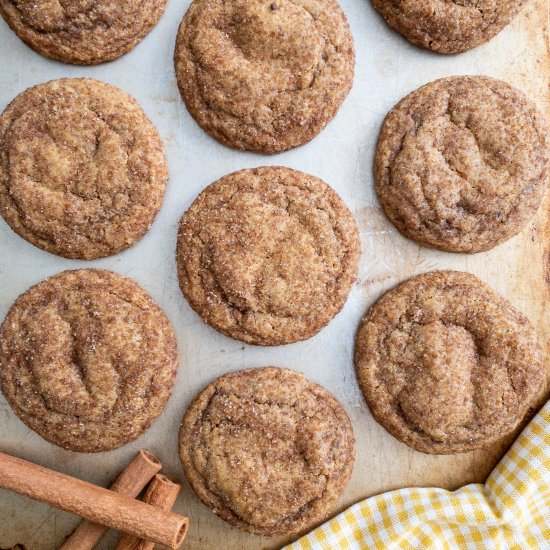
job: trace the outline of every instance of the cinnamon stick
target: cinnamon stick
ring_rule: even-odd
[[[94,522],[175,549],[179,547],[187,531],[188,519],[175,513],[164,511],[156,507],[132,498],[14,457],[0,452],[0,488],[4,488],[46,503]]]
[[[177,498],[181,486],[171,481],[165,476],[161,474],[157,474],[150,483],[144,496],[142,501],[167,511],[171,509]],[[131,535],[125,534],[121,538],[115,550],[153,550],[155,543],[135,537]]]
[[[110,490],[135,498],[143,489],[158,471],[159,472],[162,466],[159,460],[151,453],[147,451],[140,450],[135,456],[125,470],[123,470],[111,486]],[[108,531],[106,527],[87,520],[84,520],[59,548],[59,550],[92,550],[104,535]]]

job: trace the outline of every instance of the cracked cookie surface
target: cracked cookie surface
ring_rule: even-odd
[[[388,113],[380,132],[374,166],[377,193],[386,214],[400,232],[421,244],[451,252],[473,253],[490,249],[518,233],[534,216],[541,202],[549,178],[549,150],[548,129],[540,112],[522,93],[504,82],[485,77],[458,76],[437,80],[418,89],[403,99]]]
[[[0,0],[0,13],[15,33],[30,47],[42,55],[63,62],[87,65],[113,60],[128,52],[149,33],[163,13],[167,0],[117,0],[116,2],[107,0]]]
[[[11,307],[0,329],[0,381],[3,393],[13,410],[24,423],[48,441],[71,451],[86,452],[107,451],[121,446],[133,440],[143,433],[163,410],[172,389],[177,367],[177,353],[175,337],[169,321],[152,299],[133,281],[112,272],[101,270],[79,270],[63,272],[37,284],[21,295]]]
[[[489,40],[512,21],[527,0],[372,0],[373,5],[391,27],[416,45],[442,53],[459,53],[472,49]]]
[[[232,173],[213,183],[201,193],[180,221],[177,251],[178,272],[181,289],[192,307],[207,323],[230,337],[255,345],[281,345],[312,337],[342,309],[357,274],[360,247],[357,227],[351,214],[335,191],[318,178],[285,167],[262,167]]]
[[[214,138],[231,147],[267,153],[277,153],[306,143],[318,134],[335,115],[352,85],[354,66],[353,40],[345,16],[335,0],[265,0],[194,0],[184,18],[178,33],[174,61],[180,91],[189,111],[201,127]]]
[[[395,437],[415,449],[426,453],[441,454],[463,452],[483,447],[495,442],[514,431],[521,422],[544,386],[546,374],[535,331],[526,318],[474,275],[453,271],[436,271],[414,277],[388,291],[371,308],[361,323],[356,340],[355,364],[359,383],[375,419]]]
[[[161,206],[168,175],[167,163],[159,134],[135,100],[118,88],[95,80],[78,78],[56,80],[30,88],[20,94],[9,104],[0,117],[0,213],[15,232],[34,245],[49,252],[69,258],[91,259],[115,254],[131,246],[147,232]]]
[[[180,458],[187,478],[195,492],[206,506],[230,524],[255,534],[273,536],[295,532],[323,519],[343,492],[351,475],[353,465],[355,440],[348,415],[336,399],[322,387],[308,380],[302,375],[287,369],[269,367],[257,369],[249,369],[224,375],[213,382],[196,398],[184,416],[179,435]]]

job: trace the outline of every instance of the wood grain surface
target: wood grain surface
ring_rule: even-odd
[[[550,61],[547,0],[531,0],[516,20],[491,42],[459,56],[443,56],[415,48],[387,27],[366,0],[341,0],[355,38],[357,61],[354,87],[336,119],[310,145],[272,158],[228,150],[203,134],[189,117],[178,95],[171,60],[177,26],[189,3],[170,1],[165,15],[150,36],[133,52],[112,63],[92,68],[71,67],[45,60],[22,45],[4,23],[0,25],[0,109],[30,84],[62,76],[93,76],[122,87],[136,97],[159,128],[167,149],[172,174],[163,210],[148,236],[126,253],[87,265],[112,269],[134,278],[147,289],[170,317],[178,333],[180,368],[175,391],[164,414],[144,436],[122,449],[98,455],[78,455],[48,445],[16,419],[4,400],[0,398],[0,450],[106,486],[140,447],[150,449],[165,463],[165,473],[184,485],[173,511],[190,516],[191,524],[184,548],[190,550],[219,549],[230,550],[277,549],[290,540],[286,538],[272,540],[246,534],[226,525],[199,502],[184,479],[177,455],[177,429],[183,413],[197,392],[217,376],[235,369],[273,364],[299,370],[334,393],[351,416],[357,441],[356,462],[351,481],[334,513],[366,497],[395,488],[410,486],[438,486],[450,489],[484,480],[511,442],[512,437],[491,448],[453,456],[430,456],[414,451],[390,436],[373,420],[357,386],[352,365],[353,340],[360,318],[382,292],[411,275],[441,267],[472,271],[524,312],[537,328],[547,363],[550,356],[550,193],[536,219],[518,236],[489,252],[475,255],[451,254],[425,249],[400,236],[383,215],[374,194],[371,165],[377,133],[386,111],[404,95],[424,83],[450,74],[485,74],[508,81],[529,95],[550,120]],[[360,226],[363,252],[360,275],[344,311],[320,334],[309,341],[281,348],[259,349],[230,340],[202,324],[180,295],[175,274],[174,250],[177,219],[202,188],[228,171],[265,164],[281,164],[315,174],[332,185],[351,208]],[[77,518],[6,492],[0,492],[0,548],[24,543],[28,550],[54,550],[78,522]],[[4,315],[16,296],[31,284],[62,269],[81,267],[84,263],[60,259],[37,250],[20,240],[0,221],[0,316]],[[118,536],[111,532],[98,548],[113,549]]]

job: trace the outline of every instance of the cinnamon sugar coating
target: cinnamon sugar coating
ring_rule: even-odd
[[[297,532],[323,519],[344,491],[353,467],[355,442],[351,423],[345,411],[330,393],[291,370],[269,367],[260,369],[249,369],[225,375],[214,381],[197,397],[184,416],[179,435],[180,456],[187,479],[202,502],[228,523],[246,531],[260,535],[271,536]]]
[[[142,434],[162,411],[171,392],[177,368],[177,353],[175,337],[169,321],[152,299],[133,281],[110,271],[87,269],[63,272],[37,284],[21,295],[11,307],[0,329],[0,381],[3,394],[19,418],[45,439],[68,450],[83,452],[107,451],[122,446]]]
[[[355,361],[358,380],[374,418],[395,437],[415,449],[426,453],[441,454],[464,452],[486,446],[513,432],[521,422],[543,388],[546,374],[535,331],[526,318],[475,276],[467,273],[452,271],[435,271],[414,277],[395,287],[382,296],[369,311],[362,322],[357,335]]]
[[[180,25],[175,50],[175,69],[181,94],[189,111],[203,129],[216,139],[231,147],[267,153],[277,153],[306,143],[318,134],[334,116],[351,88],[354,69],[353,41],[346,18],[335,0],[214,0],[194,0]]]
[[[207,323],[230,337],[257,345],[281,345],[309,338],[318,332],[342,309],[357,273],[360,250],[357,226],[351,214],[334,190],[318,178],[283,167],[262,167],[232,173],[213,183],[202,192],[180,221],[177,251],[178,272],[181,289],[192,307]]]
[[[30,47],[42,55],[63,62],[86,65],[95,64],[116,59],[129,51],[148,34],[163,13],[167,0],[41,0],[37,1],[23,0],[0,0],[0,13],[16,34]]]
[[[69,258],[91,259],[115,254],[131,246],[147,232],[161,206],[168,175],[167,163],[159,134],[135,100],[118,88],[92,79],[79,78],[56,80],[29,88],[14,99],[0,117],[0,213],[15,232],[34,245],[49,252]]]
[[[389,25],[416,45],[442,53],[460,53],[471,49],[489,40],[512,21],[527,0],[372,0],[373,5],[380,13]]]
[[[399,102],[388,114],[380,132],[374,166],[377,193],[387,216],[404,235],[424,245],[447,251],[471,253],[488,250],[518,233],[532,219],[540,205],[550,175],[548,129],[542,115],[526,96],[505,82],[482,76],[457,76],[437,80],[416,90]]]

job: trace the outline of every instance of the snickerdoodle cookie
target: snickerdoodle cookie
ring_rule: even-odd
[[[11,102],[0,117],[0,213],[15,232],[34,245],[49,252],[69,258],[91,259],[115,254],[131,246],[146,233],[161,206],[168,175],[166,158],[159,134],[135,100],[119,89],[96,80],[79,78],[56,80],[27,89]]]
[[[373,416],[394,436],[413,448],[426,453],[439,454],[464,452],[491,444],[510,433],[519,425],[544,385],[545,371],[535,331],[526,318],[475,276],[467,273],[451,271],[437,271],[416,276],[393,288],[380,298],[364,318],[357,334],[355,362],[358,379]]]
[[[302,375],[287,369],[269,367],[245,370],[224,375],[213,382],[199,395],[186,412],[179,433],[180,457],[187,479],[202,502],[228,523],[246,531],[260,535],[271,536],[293,533],[323,519],[343,492],[351,475],[354,459],[354,435],[349,417],[337,400],[322,387],[308,380]]]
[[[470,253],[487,250],[517,234],[532,219],[540,204],[549,176],[549,144],[547,127],[540,112],[522,93],[504,82],[481,76],[458,76],[441,79],[421,87],[400,101],[387,115],[379,137],[374,166],[377,193],[387,216],[404,235],[422,244],[447,251]]]
[[[181,289],[192,307],[207,323],[230,337],[257,345],[280,345],[306,339],[314,335],[342,309],[356,276],[360,249],[357,227],[351,214],[335,191],[316,177],[283,167],[262,167],[232,173],[213,183],[201,193],[180,221],[177,251],[178,270]]]
[[[203,129],[216,139],[231,147],[266,153],[277,153],[306,143],[318,134],[335,115],[351,88],[354,69],[354,54],[353,41],[346,18],[336,0],[264,0],[194,0],[180,25],[175,52],[175,67],[180,91],[189,111]]]
[[[149,296],[133,281],[112,272],[101,270],[64,271],[33,286],[16,300],[0,328],[0,380],[3,394],[19,418],[45,439],[68,450],[83,452],[107,451],[122,446],[142,434],[162,411],[169,397],[176,373],[177,361],[176,341],[170,322]]]
[[[51,0],[47,1],[11,0],[0,0],[0,13],[18,36],[29,46],[37,52],[47,57],[69,63],[88,65],[95,64],[115,59],[129,51],[148,34],[163,13],[167,0],[117,0],[116,2],[107,0]]]
[[[442,53],[457,53],[467,51],[489,40],[511,22],[527,0],[372,0],[373,5],[381,14],[389,25],[416,45]]]

